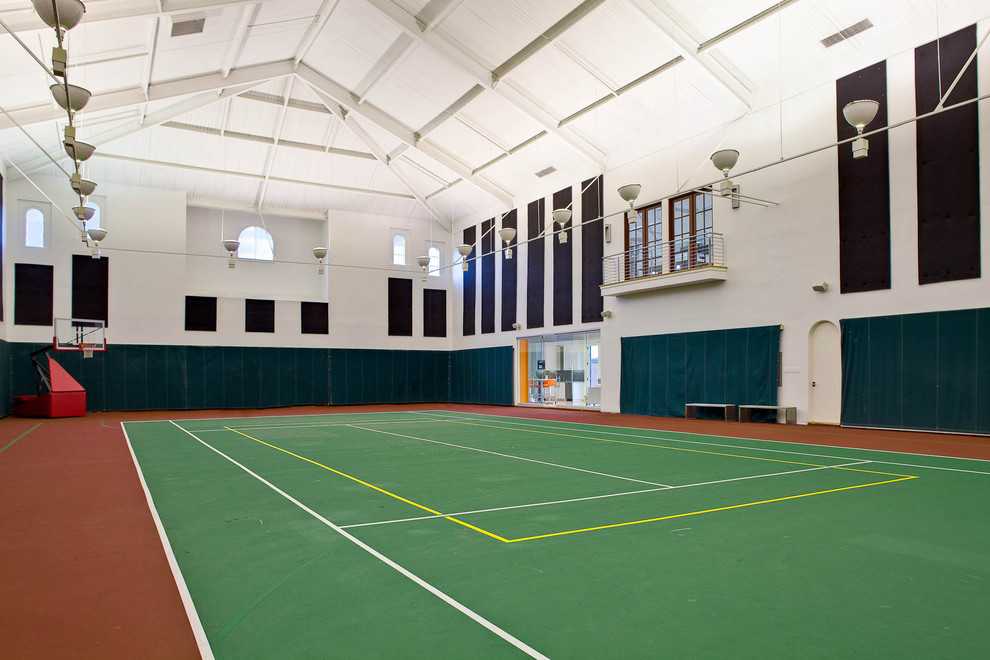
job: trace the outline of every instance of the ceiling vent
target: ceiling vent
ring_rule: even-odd
[[[171,31],[171,37],[176,37],[199,34],[204,31],[206,16],[200,13],[198,14],[186,15],[173,19]]]
[[[553,173],[557,171],[554,166],[550,166],[546,168],[535,173],[535,177],[541,178]]]
[[[868,19],[863,20],[821,40],[822,45],[827,48],[831,47],[856,35],[865,31],[873,26],[872,22]]]

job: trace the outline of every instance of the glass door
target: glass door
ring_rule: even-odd
[[[561,407],[599,407],[601,399],[600,390],[600,365],[599,361],[600,331],[537,336],[519,340],[518,348],[520,381],[519,388],[521,404]]]

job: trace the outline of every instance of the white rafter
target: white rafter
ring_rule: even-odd
[[[553,134],[575,150],[601,167],[605,166],[605,156],[599,149],[584,138],[570,129],[558,127],[558,119],[517,89],[506,90],[505,80],[494,86],[497,76],[475,60],[471,55],[449,41],[436,31],[423,31],[417,19],[390,0],[365,0],[388,17],[407,34],[417,41],[426,44],[449,62],[468,74],[478,83],[494,91],[536,122],[549,133]],[[526,60],[523,56],[516,54],[512,69]],[[539,49],[535,49],[525,57],[534,54]]]
[[[414,131],[380,109],[369,103],[359,104],[354,93],[303,63],[297,71],[297,75],[313,89],[347,110],[370,121],[407,144],[418,149],[497,200],[508,208],[514,208],[513,195],[485,177],[473,174],[469,167],[427,140],[419,140]]]
[[[336,8],[339,4],[340,0],[324,0],[324,1],[297,47],[292,59],[297,66],[305,57],[327,24]]]
[[[269,148],[264,169],[264,179],[259,188],[257,199],[255,205],[259,210],[263,206],[267,192],[278,149],[279,143],[285,124],[287,114],[288,102],[291,97],[291,90],[296,77],[293,76],[286,79],[283,91],[284,96],[284,100],[275,123],[274,130],[274,140],[272,144]]]
[[[247,33],[253,17],[260,7],[260,3],[255,5],[247,5],[241,8],[237,21],[234,28],[232,38],[228,45],[221,70],[221,76],[226,79],[231,69],[242,51]]]

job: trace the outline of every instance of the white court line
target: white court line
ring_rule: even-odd
[[[346,529],[416,521],[439,518],[480,514],[508,510],[554,505],[655,492],[660,492],[706,485],[793,474],[806,472],[868,464],[871,461],[860,461],[852,463],[818,467],[733,478],[658,488],[624,492],[562,500],[499,507],[442,514],[346,525],[342,525],[341,529]]]
[[[675,438],[664,436],[648,436],[617,432],[601,431],[597,428],[627,428],[604,425],[599,426],[585,423],[552,420],[545,425],[506,421],[512,419],[521,419],[496,416],[479,417],[442,417],[428,418],[450,421],[479,422],[477,421],[501,422],[518,426],[538,428],[544,430],[552,429],[559,430],[579,430],[584,432],[652,440],[659,440],[736,449],[741,449],[824,458],[847,460],[850,456],[837,456],[786,450],[725,444]],[[833,446],[839,449],[870,452],[876,454],[899,454],[929,458],[939,458],[962,461],[990,462],[986,459],[968,458],[953,456],[936,455],[842,446]],[[871,458],[870,462],[897,466],[959,472],[986,475],[990,475],[990,471],[983,471],[928,465],[923,465],[882,460]],[[778,444],[781,442],[756,438],[740,438],[729,436],[709,435],[713,437],[732,440],[743,440]],[[555,423],[582,427],[593,426],[596,430],[551,426]],[[414,414],[439,414],[433,411],[410,411]],[[703,435],[689,432],[677,432],[689,435]],[[649,431],[649,429],[636,429],[632,430]],[[665,433],[662,429],[655,433]],[[806,445],[810,443],[796,443]],[[447,411],[438,411],[442,414]]]
[[[364,428],[360,426],[349,425],[353,428],[388,435],[457,448],[518,460],[581,472],[600,476],[667,488],[672,488],[669,485],[595,471],[518,456],[435,440],[385,431],[376,429]]]
[[[405,414],[406,412],[415,414],[424,413],[441,413],[450,411],[438,410],[408,411],[386,411],[364,412],[341,412],[309,413],[294,415],[264,415],[210,418],[190,417],[180,419],[134,420],[124,420],[120,423],[136,424],[147,423],[175,423],[175,421],[186,422],[240,420],[273,419],[287,419],[313,417],[339,417],[352,415],[356,416],[379,415],[393,415],[399,413]]]
[[[169,540],[163,526],[141,468],[136,458],[133,447],[122,422],[121,427],[149,507],[152,515],[185,611],[201,655],[204,660],[213,660],[214,656],[204,629],[193,602],[189,591],[180,570]]]
[[[548,658],[501,628],[454,599],[360,540],[248,468],[207,443],[173,421],[173,425],[192,437],[198,442],[227,460],[342,536],[429,592],[533,658],[548,660]]]

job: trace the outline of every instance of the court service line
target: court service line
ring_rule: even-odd
[[[553,420],[544,424],[529,424],[509,420],[520,419],[498,416],[487,416],[477,415],[488,421],[500,421],[506,424],[525,427],[564,429],[575,427],[595,426],[596,430],[580,429],[587,432],[643,439],[660,440],[710,446],[813,457],[847,460],[853,457],[829,455],[780,449],[743,446],[684,439],[665,436],[651,436],[613,431],[597,430],[599,428],[626,428],[606,425],[599,426],[582,423]],[[989,463],[990,460],[985,459],[874,449],[836,445],[832,448],[877,454],[897,454],[909,456]],[[929,465],[906,463],[871,458],[869,462],[896,466],[989,475],[990,471],[984,471]],[[683,431],[679,433],[732,440],[745,440],[763,443],[780,444],[780,441],[757,438],[740,438],[732,436],[701,434]],[[439,421],[467,421],[475,418],[451,417],[427,417]],[[441,415],[446,411],[412,411],[413,414],[422,415],[426,414]],[[821,446],[808,443],[793,443],[803,446]],[[552,426],[552,423],[569,425],[564,427]],[[628,427],[632,430],[645,431],[650,430]],[[663,433],[663,429],[656,432]]]
[[[670,485],[600,472],[529,458],[487,450],[440,441],[375,429],[360,427],[362,426],[351,425],[353,428],[388,435],[446,446],[518,460],[540,464],[552,467],[561,468],[606,477],[665,488],[673,488]]]
[[[448,514],[444,514],[429,507],[420,504],[353,476],[325,465],[313,460],[231,428],[227,427],[227,430],[240,435],[263,445],[284,453],[334,473],[420,509],[427,511],[485,535],[503,542],[508,542],[504,538],[488,531],[452,517]]]
[[[458,601],[346,531],[234,459],[201,439],[194,434],[173,421],[172,424],[206,447],[242,470],[349,541],[452,607],[533,658],[550,660],[542,654],[490,621],[486,619]]]
[[[531,428],[533,425],[516,424],[525,428],[519,429],[531,433],[567,437],[604,442],[656,448],[753,460],[785,463],[789,464],[818,466],[820,464],[812,464],[798,461],[749,456],[680,447],[672,447],[663,445],[605,438]],[[686,442],[686,443],[724,447],[740,450],[769,451],[778,451],[774,450],[726,445],[696,441],[687,441],[664,437],[643,436],[611,432],[599,432],[603,435],[614,435],[659,441]],[[498,426],[465,420],[461,418],[443,418],[447,422],[504,430],[512,430],[512,427]],[[810,456],[840,460],[850,460],[851,457],[828,456],[778,450],[782,453]],[[838,468],[843,469],[866,472],[888,476],[912,476],[877,471],[859,470],[852,468]],[[878,461],[869,460],[865,462],[892,464],[887,461]],[[582,429],[583,433],[596,433],[597,431],[586,430]]]
[[[353,422],[336,422],[332,423],[321,423],[290,425],[245,426],[238,426],[235,430],[271,430],[288,429],[311,428],[330,428],[351,426]],[[362,421],[361,424],[397,424],[422,423],[423,419],[404,419],[402,420],[376,421]],[[211,432],[225,432],[236,428],[228,424],[222,428],[206,429],[195,430],[196,433]]]
[[[805,472],[825,470],[843,466],[823,466],[819,467],[739,477],[659,488],[648,489],[560,500],[464,511],[446,514],[452,516],[460,516],[553,505],[611,498],[616,497],[666,491],[693,487],[753,479],[795,474]],[[390,520],[342,525],[343,529],[419,521],[443,517],[442,515],[432,515]],[[846,465],[858,465],[868,462],[855,462]]]
[[[134,465],[136,470],[159,536],[188,621],[203,660],[213,660],[214,656],[208,638],[180,569],[176,558],[152,497],[141,467],[138,461],[124,423],[121,423],[121,430],[124,436]]]

